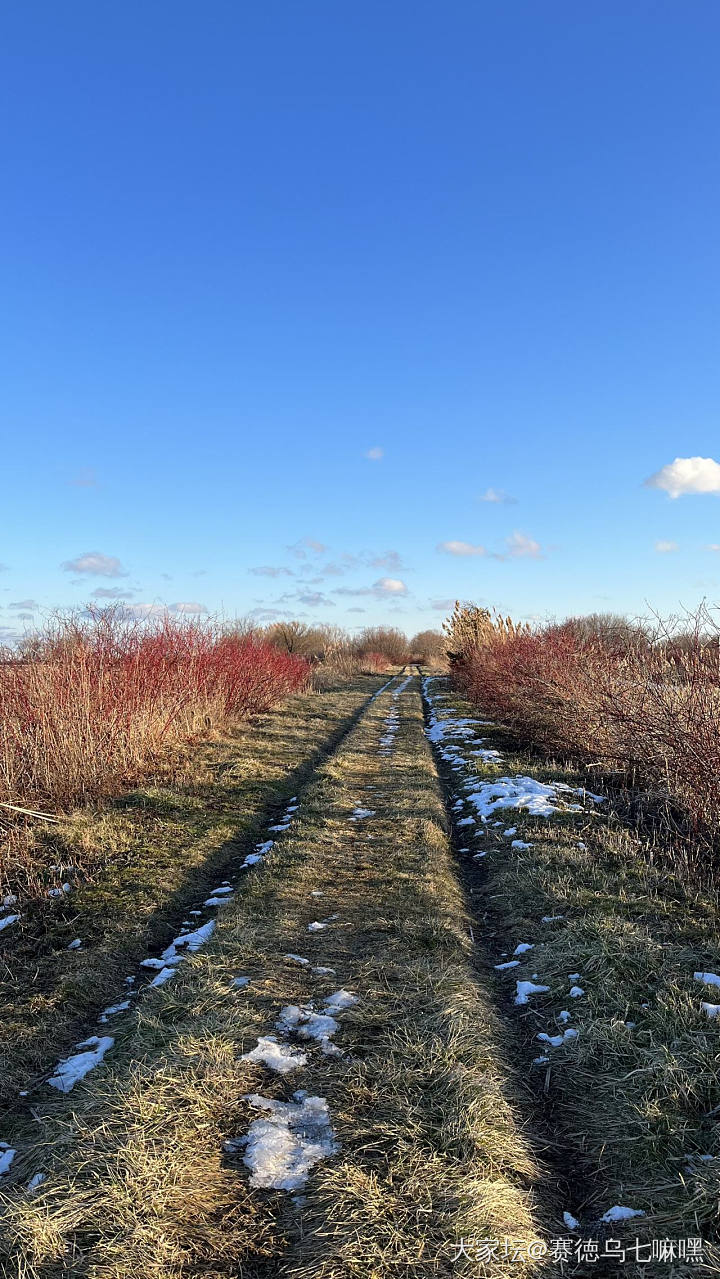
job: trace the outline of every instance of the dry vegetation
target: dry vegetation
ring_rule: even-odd
[[[404,693],[400,727],[391,757],[377,754],[392,693],[376,699],[342,747],[323,764],[302,795],[298,818],[272,851],[263,870],[245,879],[235,907],[221,913],[215,940],[168,985],[148,995],[119,1029],[113,1055],[65,1100],[36,1088],[12,1176],[19,1188],[38,1170],[48,1177],[34,1195],[7,1189],[1,1247],[7,1276],[41,1279],[94,1275],[115,1279],[172,1279],[239,1274],[249,1279],[280,1273],[304,1279],[389,1279],[415,1273],[474,1276],[476,1264],[452,1256],[460,1237],[510,1234],[525,1242],[537,1236],[541,1169],[516,1111],[515,1086],[503,1056],[501,1027],[474,974],[471,932],[448,844],[444,811],[415,686]],[[255,1115],[244,1096],[253,1091],[281,1098],[299,1086],[327,1097],[340,1150],[315,1168],[300,1204],[285,1193],[252,1189],[240,1154],[223,1154],[224,1141],[246,1132]],[[301,1004],[339,986],[356,993],[360,1003],[342,1019],[340,1057],[315,1052],[290,1081],[242,1058],[287,1004]],[[292,951],[336,972],[318,977],[284,957]],[[372,825],[350,820],[355,805],[373,803]],[[231,981],[239,972],[252,978],[245,991],[234,990]],[[308,923],[318,917],[330,920],[325,931],[308,933]],[[485,1271],[495,1279],[507,1275],[503,1260]],[[519,1279],[535,1270],[523,1261],[512,1269]]]
[[[458,605],[446,626],[456,682],[484,711],[516,730],[521,740],[540,748],[547,756],[573,760],[584,767],[591,786],[602,779],[626,792],[631,813],[651,823],[662,839],[670,837],[680,863],[696,870],[707,869],[720,836],[720,627],[714,615],[704,608],[680,626],[676,623],[657,624],[652,630],[627,623],[624,618],[600,616],[576,619],[534,630],[477,608]]]

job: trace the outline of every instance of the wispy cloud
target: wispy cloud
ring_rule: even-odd
[[[445,599],[430,599],[430,606],[433,610],[438,611],[446,612],[450,611],[454,608],[455,600],[450,598]]]
[[[255,567],[249,569],[248,572],[253,575],[274,578],[285,576],[294,576],[294,571],[286,567],[280,566],[263,565]]]
[[[111,588],[99,587],[92,591],[92,598],[111,600],[126,600],[131,599],[136,592],[116,587]]]
[[[169,605],[169,612],[179,615],[196,616],[207,614],[209,610],[204,604],[197,602],[179,602]]]
[[[316,555],[324,552],[328,549],[326,545],[319,541],[310,537],[303,537],[293,544],[287,547],[288,551],[297,558],[303,559],[307,558],[307,550],[313,551]]]
[[[61,566],[65,571],[90,576],[101,576],[113,578],[128,576],[128,572],[124,568],[120,560],[115,557],[106,555],[98,551],[87,551],[76,557],[75,559],[63,562]]]
[[[677,551],[679,549],[677,543],[673,541],[661,540],[655,542],[654,548],[656,552],[663,554]]]
[[[378,446],[376,446],[371,448],[364,453],[364,457],[368,460],[373,461],[380,461],[384,456],[384,449]]]
[[[20,610],[31,613],[39,609],[39,604],[33,599],[25,599],[23,600],[8,603],[8,608],[15,610]]]
[[[529,558],[538,559],[543,558],[543,550],[539,543],[519,530],[515,530],[506,540],[507,556],[511,558]]]
[[[401,556],[396,550],[388,550],[384,552],[376,555],[371,554],[368,563],[370,567],[377,568],[386,568],[392,571],[401,571],[404,567]]]
[[[405,595],[409,592],[404,580],[397,578],[384,577],[379,579],[370,586],[354,588],[346,587],[335,588],[332,594],[352,597],[373,596],[378,599],[397,598]]]
[[[497,504],[516,504],[518,500],[505,492],[505,491],[489,487],[479,496],[479,500],[486,503]]]
[[[673,499],[689,494],[720,494],[720,464],[711,458],[692,457],[688,458],[677,458],[671,463],[664,466],[645,481],[645,485],[663,490]]]
[[[470,556],[483,556],[487,554],[486,548],[481,545],[476,545],[460,540],[452,540],[439,543],[436,550],[455,556],[463,557]]]
[[[299,602],[313,608],[324,606],[335,607],[335,602],[321,592],[306,592],[296,595]]]

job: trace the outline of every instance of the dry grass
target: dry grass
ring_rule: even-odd
[[[147,997],[120,1033],[111,1057],[65,1100],[36,1094],[33,1148],[16,1159],[16,1183],[49,1166],[49,1177],[34,1197],[12,1189],[5,1198],[3,1257],[7,1275],[35,1279],[87,1276],[97,1279],[176,1279],[204,1276],[389,1279],[393,1276],[478,1274],[475,1263],[452,1262],[452,1244],[461,1237],[509,1234],[526,1240],[538,1235],[536,1187],[542,1176],[528,1136],[518,1126],[516,1085],[505,1063],[498,1022],[474,972],[467,914],[453,869],[439,788],[425,739],[417,691],[407,692],[395,753],[389,759],[376,753],[390,694],[378,698],[340,749],[327,760],[303,793],[299,819],[275,847],[262,873],[250,877],[236,907],[223,913],[214,941],[167,986]],[[242,1098],[250,1090],[283,1097],[299,1086],[327,1097],[342,1150],[312,1172],[303,1205],[283,1193],[252,1190],[239,1156],[223,1156],[223,1140],[245,1132],[254,1115]],[[239,1059],[261,1033],[267,1033],[283,1004],[316,999],[339,985],[358,993],[361,1003],[341,1018],[342,1059],[316,1055],[287,1081]],[[281,957],[290,950],[336,969],[336,978],[316,977]],[[323,891],[322,917],[339,916],[323,933],[306,931],[319,908],[310,891]],[[364,803],[377,810],[371,824],[348,821],[354,807]],[[253,978],[246,991],[231,990],[231,978],[241,972]],[[486,1271],[494,1279],[507,1275],[502,1261]],[[518,1279],[536,1271],[521,1263],[512,1268]]]
[[[0,934],[0,1002],[0,1095],[8,1102],[92,1026],[99,1010],[113,1000],[124,979],[149,949],[166,945],[189,909],[197,906],[214,886],[233,871],[266,826],[348,728],[381,679],[365,678],[324,693],[295,695],[261,718],[185,749],[173,778],[137,789],[119,800],[75,810],[37,846],[34,865],[43,867],[38,897],[20,900],[21,921]],[[73,892],[57,902],[47,899],[46,888],[64,880],[72,882]],[[83,949],[67,951],[68,944],[80,936]]]
[[[720,1060],[717,1025],[700,1010],[700,1000],[713,1000],[713,991],[693,980],[694,971],[720,972],[719,903],[717,891],[697,888],[653,858],[653,849],[627,830],[613,815],[602,810],[547,819],[516,812],[505,815],[531,849],[511,850],[508,839],[489,825],[474,842],[463,829],[463,843],[488,850],[482,862],[465,859],[465,879],[488,950],[488,966],[505,960],[521,940],[535,947],[521,967],[495,975],[499,1003],[515,1030],[518,1056],[534,1081],[535,1106],[568,1208],[583,1224],[583,1237],[603,1237],[598,1218],[614,1203],[640,1207],[647,1215],[612,1231],[643,1239],[702,1236],[707,1240],[705,1273],[720,1274],[717,1208],[720,1185],[720,1144],[717,1126]],[[501,772],[583,784],[580,776],[523,754],[504,729],[482,728],[487,745],[503,751]],[[551,1051],[548,1065],[531,1065],[543,1050],[536,1034],[563,1030],[559,1012],[568,1010],[580,1039]],[[550,994],[535,996],[525,1009],[514,1008],[515,980],[537,973]],[[630,1277],[697,1274],[699,1267],[634,1267],[628,1261],[621,1273]],[[579,972],[584,998],[569,999],[569,974]],[[447,701],[466,716],[473,708],[451,693]],[[499,769],[477,765],[479,773],[492,777]],[[563,918],[544,924],[543,915]]]

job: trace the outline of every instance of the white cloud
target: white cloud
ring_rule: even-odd
[[[659,553],[670,553],[678,550],[678,545],[675,541],[660,540],[655,542],[655,551]]]
[[[294,576],[293,571],[285,567],[264,565],[248,569],[248,572],[254,575],[275,578],[282,576]]]
[[[667,492],[674,499],[685,494],[697,494],[720,493],[720,464],[710,458],[692,457],[690,458],[678,458],[663,467],[645,481],[646,486],[657,488]]]
[[[455,603],[454,599],[432,599],[430,602],[430,606],[433,610],[445,612],[452,610]]]
[[[197,616],[209,613],[206,606],[197,602],[178,602],[169,606],[169,611],[178,615]]]
[[[33,599],[26,599],[9,603],[8,607],[13,610],[23,610],[26,614],[36,611],[39,607],[38,603]]]
[[[400,554],[394,550],[389,550],[380,554],[370,557],[368,562],[371,567],[378,568],[385,568],[397,571],[402,569],[403,565]]]
[[[542,557],[542,549],[539,543],[518,530],[515,530],[511,536],[506,539],[506,543],[508,550],[508,556],[515,558],[519,558],[524,557],[537,559]]]
[[[334,602],[325,595],[320,592],[299,593],[296,598],[302,603],[310,607],[317,607],[324,606],[335,607]]]
[[[384,455],[384,450],[380,447],[375,446],[371,448],[364,453],[365,458],[372,461],[378,461],[382,459]]]
[[[138,603],[130,605],[123,606],[123,615],[128,618],[139,620],[149,617],[160,616],[164,616],[168,613],[166,606],[156,603]]]
[[[101,588],[95,589],[92,593],[93,598],[112,600],[116,600],[131,599],[135,592],[131,591],[127,591],[117,587],[111,588]]]
[[[712,552],[720,552],[720,544],[709,544],[705,549]]]
[[[120,560],[115,557],[105,555],[98,551],[89,551],[80,555],[73,560],[63,562],[61,566],[65,571],[93,576],[102,576],[115,578],[129,575]]]
[[[489,487],[480,495],[479,500],[483,502],[497,504],[515,504],[517,500],[503,491]]]
[[[388,577],[383,577],[374,583],[371,589],[377,595],[382,596],[393,595],[395,596],[407,594],[407,586],[402,580]]]
[[[486,548],[481,545],[474,545],[464,541],[456,540],[440,542],[437,547],[438,550],[455,556],[483,556],[487,554]]]

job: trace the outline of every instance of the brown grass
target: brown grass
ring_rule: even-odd
[[[5,1196],[3,1257],[8,1275],[26,1278],[167,1279],[235,1274],[254,1279],[273,1273],[312,1279],[388,1279],[413,1274],[476,1275],[476,1263],[451,1261],[459,1237],[509,1234],[527,1240],[535,1237],[538,1163],[516,1117],[516,1085],[504,1059],[497,1020],[473,970],[469,924],[452,865],[441,798],[426,742],[417,691],[407,693],[396,749],[390,758],[376,753],[390,694],[376,700],[341,749],[324,764],[304,793],[298,820],[273,851],[263,872],[248,879],[236,907],[223,913],[213,944],[185,966],[177,979],[145,1000],[119,1034],[113,1056],[66,1100],[37,1094],[33,1146],[18,1157],[14,1177],[21,1186],[34,1171],[48,1170],[48,1179],[32,1198],[18,1188]],[[246,1131],[254,1115],[242,1097],[251,1090],[284,1097],[298,1086],[327,1097],[342,1150],[312,1173],[302,1205],[281,1193],[252,1190],[239,1155],[223,1156],[223,1141]],[[342,985],[360,995],[359,1005],[341,1018],[341,1059],[316,1055],[289,1082],[239,1058],[267,1030],[283,1004],[302,1002]],[[282,958],[290,950],[336,969],[336,977],[316,977]],[[306,925],[319,911],[311,890],[324,892],[321,917],[340,916],[325,932],[309,934]],[[372,826],[348,821],[354,806],[372,801]],[[232,991],[229,981],[238,972],[252,976],[247,992]],[[504,1261],[487,1268],[492,1279],[506,1279]],[[512,1267],[519,1279],[537,1271],[531,1264]]]

